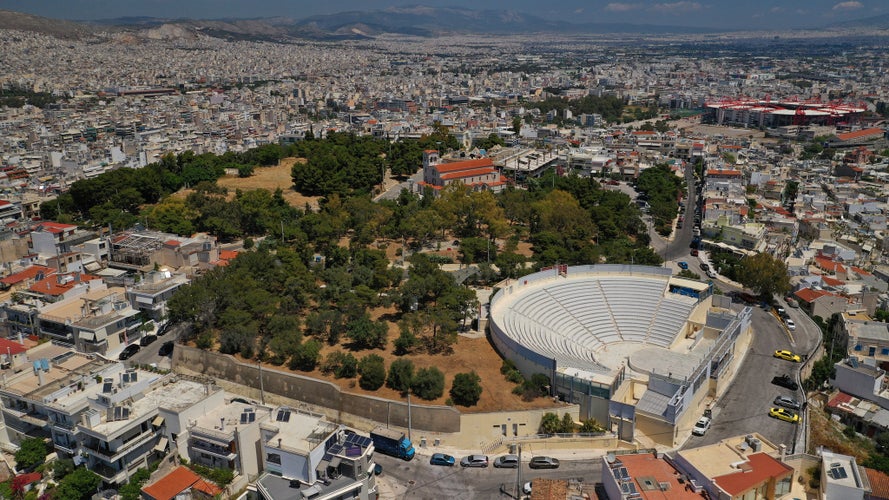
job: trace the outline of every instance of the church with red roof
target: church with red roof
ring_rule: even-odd
[[[438,151],[434,150],[426,150],[423,154],[423,181],[418,183],[418,189],[422,191],[426,187],[431,187],[436,193],[446,186],[459,181],[475,191],[489,190],[495,193],[500,192],[506,183],[501,180],[500,171],[496,168],[490,158],[481,158],[454,162],[442,163]]]

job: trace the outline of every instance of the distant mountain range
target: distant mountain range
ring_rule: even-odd
[[[827,26],[827,28],[836,29],[889,29],[889,13],[881,15],[867,18],[834,23]]]
[[[62,38],[79,38],[93,36],[103,32],[122,33],[137,37],[171,39],[195,37],[199,34],[227,40],[253,40],[270,41],[367,39],[387,34],[432,37],[453,34],[521,34],[538,33],[561,34],[640,34],[645,35],[714,33],[727,30],[711,30],[691,27],[601,23],[581,24],[553,21],[510,10],[478,10],[459,8],[443,8],[420,6],[406,6],[380,10],[354,11],[296,19],[281,17],[276,18],[199,20],[144,17],[129,17],[83,22],[64,21],[10,11],[0,10],[0,29],[15,29],[38,32]],[[889,14],[866,19],[833,24],[826,28],[837,30],[889,29]]]

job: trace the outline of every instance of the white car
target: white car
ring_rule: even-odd
[[[692,435],[703,436],[710,427],[711,425],[711,419],[707,416],[702,417],[696,422],[692,431]]]
[[[795,324],[792,319],[789,319],[789,318],[785,320],[785,323],[788,329],[792,331],[795,330]]]

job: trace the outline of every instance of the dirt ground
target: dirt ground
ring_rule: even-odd
[[[258,189],[265,189],[272,192],[279,187],[283,190],[285,200],[295,207],[304,207],[307,202],[313,209],[317,209],[319,197],[305,196],[293,190],[293,181],[291,175],[292,166],[298,161],[304,162],[304,159],[286,158],[281,160],[277,166],[271,167],[256,167],[252,176],[245,178],[227,175],[217,180],[217,184],[232,191],[239,189],[245,190]]]
[[[515,385],[504,378],[500,371],[502,360],[487,338],[471,338],[460,336],[454,346],[453,353],[448,355],[431,355],[423,353],[410,354],[403,357],[414,362],[415,372],[420,369],[435,366],[445,374],[445,391],[443,396],[433,401],[427,401],[414,398],[415,404],[444,405],[454,377],[457,373],[475,371],[480,377],[483,390],[478,405],[471,407],[456,407],[464,413],[487,412],[511,409],[522,409],[545,408],[557,406],[550,398],[541,398],[531,401],[524,401],[512,392]],[[292,371],[285,365],[279,366],[263,363],[270,369],[293,372],[332,382],[347,392],[372,395],[393,400],[402,400],[407,399],[398,392],[384,386],[376,391],[365,391],[358,386],[357,377],[352,379],[337,379],[330,375],[325,375],[318,369],[311,372]],[[351,352],[358,360],[369,354],[376,354],[384,358],[387,369],[391,362],[400,357],[393,354],[393,343],[399,334],[397,323],[387,321],[389,330],[387,348]],[[341,345],[330,346],[325,344],[321,353],[321,361],[332,351],[349,351]],[[372,318],[379,320],[381,316],[395,313],[394,308],[380,309],[371,312]]]
[[[859,444],[848,438],[843,434],[844,426],[841,424],[830,419],[828,414],[820,407],[812,406],[808,412],[811,434],[808,452],[813,453],[819,446],[823,446],[837,453],[845,454],[856,457],[859,463],[868,457],[868,452],[862,448]]]

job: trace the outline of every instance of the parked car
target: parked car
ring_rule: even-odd
[[[374,469],[374,473],[375,475],[379,475],[382,473],[383,469],[382,465],[378,464],[375,464]]]
[[[519,465],[519,456],[510,454],[508,455],[504,455],[496,458],[493,464],[495,468],[517,468]]]
[[[711,270],[709,270],[709,269],[705,271],[706,276],[712,279],[713,279],[717,278],[717,274]]]
[[[786,318],[787,317],[786,310],[782,307],[779,306],[775,308],[776,313],[782,318]]]
[[[690,251],[690,255],[693,256],[697,256],[699,255],[699,251],[697,249],[693,249]]]
[[[772,407],[769,412],[770,416],[781,420],[793,423],[797,423],[800,419],[798,414],[790,410],[784,408],[780,408]]]
[[[700,264],[700,268],[704,271],[706,272],[707,271],[710,269],[709,265],[705,262],[701,262]]]
[[[773,355],[773,357],[795,362],[801,362],[801,357],[791,351],[787,350],[776,350]]]
[[[792,319],[787,318],[785,321],[785,323],[788,329],[792,331],[795,330],[795,324]]]
[[[140,340],[140,345],[143,346],[147,346],[154,342],[158,339],[157,335],[156,335],[151,334],[143,336]]]
[[[795,391],[799,389],[798,385],[789,375],[784,374],[773,377],[772,384],[780,386]]]
[[[453,456],[441,453],[436,453],[431,456],[430,461],[430,465],[449,466],[453,466],[455,463],[455,459]]]
[[[559,460],[551,457],[541,456],[536,456],[538,457],[533,457],[529,463],[529,467],[532,469],[554,469],[558,468],[560,464]]]
[[[174,341],[165,341],[161,346],[158,351],[158,355],[162,356],[166,356],[170,355],[173,351],[174,347]]]
[[[139,351],[141,347],[137,344],[131,344],[125,347],[119,356],[118,360],[126,360],[133,356]]]
[[[462,458],[460,464],[463,467],[469,467],[488,468],[488,457],[484,455],[472,455]]]
[[[801,408],[801,404],[793,398],[786,396],[777,396],[773,402],[773,404],[794,410],[798,410]]]
[[[684,261],[681,261],[677,264],[680,269],[685,270],[689,269],[688,263]]]
[[[532,482],[525,482],[522,488],[523,493],[527,495],[531,495],[532,493]]]
[[[692,431],[692,435],[703,436],[711,426],[711,419],[706,416],[702,416],[695,424]]]

